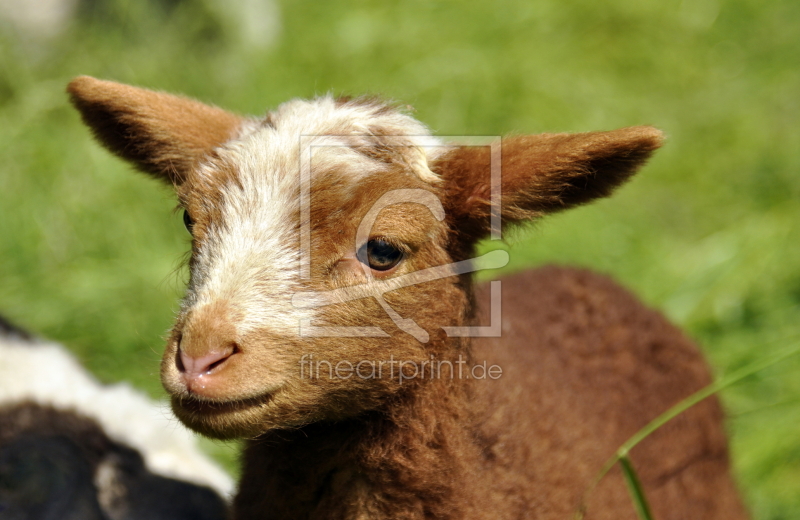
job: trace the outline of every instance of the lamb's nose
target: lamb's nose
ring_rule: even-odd
[[[219,350],[213,350],[199,357],[195,357],[188,354],[182,348],[180,351],[181,371],[187,380],[193,380],[199,377],[210,373],[224,364],[231,356],[235,351],[235,346],[231,345]]]

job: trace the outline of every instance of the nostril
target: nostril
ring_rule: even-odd
[[[215,350],[199,356],[194,356],[187,354],[182,348],[178,357],[178,369],[188,376],[198,376],[212,372],[222,366],[238,349],[234,343],[219,350]]]
[[[207,371],[211,371],[220,366],[228,359],[229,355],[221,359],[212,363],[207,367]]]
[[[182,338],[182,334],[179,333],[175,341],[176,348],[175,353],[175,364],[179,372],[185,372],[185,367],[181,359],[182,348],[181,347]]]

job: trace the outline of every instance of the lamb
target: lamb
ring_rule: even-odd
[[[477,241],[511,226],[608,195],[631,176],[661,144],[662,134],[651,126],[580,134],[520,135],[483,146],[447,145],[399,108],[370,98],[293,100],[261,118],[242,117],[190,99],[81,76],[67,87],[73,103],[103,146],[150,175],[174,186],[192,241],[189,285],[162,359],[161,377],[177,417],[190,428],[214,438],[248,438],[232,518],[354,519],[570,518],[603,463],[623,441],[668,407],[710,382],[709,370],[696,346],[662,317],[606,277],[583,270],[551,266],[475,286],[471,280]],[[632,451],[656,518],[747,519],[731,476],[721,406],[713,397],[681,415]],[[587,499],[586,518],[636,518],[620,473],[611,473]],[[483,255],[490,266],[504,265],[502,252]]]
[[[227,474],[197,448],[193,436],[168,417],[167,409],[125,384],[103,386],[93,379],[61,345],[38,339],[0,316],[0,353],[4,361],[0,370],[0,518],[57,518],[126,520],[149,519],[192,519],[223,520],[227,506],[224,497],[230,493],[233,484]]]

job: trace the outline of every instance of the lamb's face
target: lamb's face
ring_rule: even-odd
[[[347,416],[374,407],[402,386],[396,361],[420,362],[434,355],[425,336],[443,336],[442,326],[457,325],[464,308],[463,294],[452,277],[408,285],[409,273],[449,263],[437,178],[426,166],[440,151],[419,122],[379,105],[359,102],[341,103],[325,98],[311,102],[290,102],[260,124],[247,122],[240,138],[229,143],[187,177],[178,191],[193,238],[190,285],[162,362],[162,382],[173,397],[174,412],[191,427],[214,437],[255,435],[269,428],[296,426],[309,421]],[[402,331],[379,302],[379,298],[401,317],[419,325]],[[413,137],[371,138],[363,135],[400,134]],[[405,286],[386,291],[395,280],[405,280]]]
[[[605,196],[633,174],[661,143],[661,133],[652,127],[631,127],[609,132],[527,135],[503,140],[501,147],[455,147],[445,153],[420,123],[385,105],[367,102],[338,102],[330,98],[286,103],[263,121],[251,120],[193,100],[88,77],[78,77],[67,87],[74,104],[102,144],[149,174],[175,185],[193,235],[190,285],[162,362],[162,382],[172,395],[176,414],[190,427],[215,437],[252,436],[271,428],[293,427],[307,422],[346,417],[374,407],[403,387],[399,364],[406,361],[414,379],[404,384],[422,383],[414,372],[432,361],[453,361],[460,345],[444,341],[444,326],[462,326],[468,310],[465,288],[447,266],[454,260],[464,260],[475,243],[499,223],[521,222]],[[503,203],[492,203],[498,193]],[[492,174],[501,168],[501,180]]]

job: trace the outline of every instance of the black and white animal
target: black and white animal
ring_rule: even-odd
[[[38,339],[0,317],[0,353],[4,361],[0,366],[0,517],[4,520],[222,520],[226,514],[226,498],[234,488],[230,477],[197,448],[193,435],[171,418],[167,409],[126,384],[102,386],[60,345]]]

